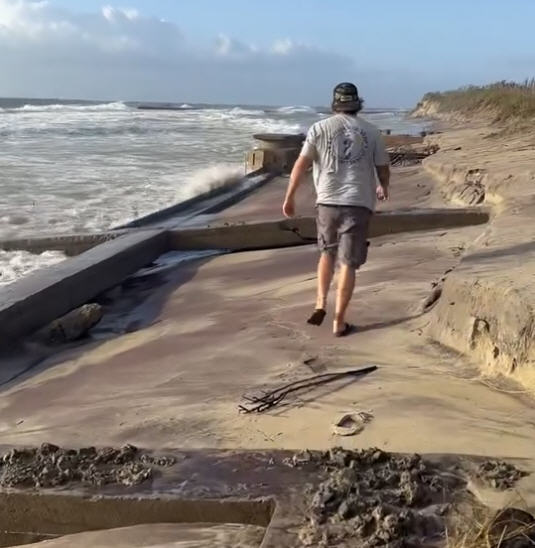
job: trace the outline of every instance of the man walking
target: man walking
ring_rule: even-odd
[[[300,155],[293,168],[282,211],[287,218],[295,215],[295,194],[309,167],[313,164],[313,176],[317,197],[317,221],[318,243],[321,254],[318,266],[318,282],[316,308],[307,323],[319,326],[325,318],[327,297],[333,276],[337,255],[341,264],[337,291],[333,329],[334,336],[346,336],[353,331],[353,326],[345,322],[346,311],[354,290],[355,282],[355,271],[366,262],[368,225],[376,204],[376,199],[387,200],[389,195],[389,157],[385,149],[380,132],[375,126],[358,116],[363,104],[355,85],[343,82],[334,88],[332,107],[334,115],[316,123],[310,128]]]

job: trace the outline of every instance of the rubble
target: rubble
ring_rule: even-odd
[[[416,454],[406,455],[391,454],[374,448],[357,451],[350,451],[336,448],[314,458],[314,462],[322,468],[324,479],[313,493],[308,508],[307,521],[298,535],[303,546],[326,547],[347,547],[370,548],[384,546],[391,548],[402,548],[419,547],[444,540],[447,516],[455,505],[470,498],[467,488],[467,475],[459,465],[446,466],[427,460]],[[509,464],[502,475],[513,482],[522,477],[512,472]]]
[[[76,483],[100,487],[105,485],[116,484],[127,486],[139,485],[153,477],[153,466],[172,466],[176,461],[171,457],[157,457],[140,453],[139,449],[132,445],[126,445],[119,449],[109,447],[98,449],[91,447],[76,449],[64,449],[49,443],[45,443],[39,448],[13,449],[0,457],[0,487],[20,487],[47,488]]]
[[[519,480],[527,475],[527,473],[520,470],[515,466],[506,462],[498,460],[486,460],[477,468],[477,477],[495,489],[500,489],[505,490],[513,488]]]
[[[44,342],[52,345],[65,343],[78,340],[86,336],[91,329],[101,321],[103,315],[103,311],[101,305],[94,303],[90,303],[75,309],[60,318],[56,319],[37,333],[37,337]]]

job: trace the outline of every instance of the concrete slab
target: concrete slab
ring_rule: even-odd
[[[236,251],[305,245],[316,242],[316,222],[314,217],[299,217],[299,218],[265,222],[253,222],[213,226],[206,228],[192,228],[170,231],[169,235],[171,248],[177,250],[210,249],[224,249]],[[369,238],[405,232],[431,230],[484,224],[490,219],[488,210],[481,208],[465,208],[461,209],[414,209],[403,211],[381,211],[372,216]]]
[[[27,251],[31,253],[38,254],[47,251],[55,250],[64,252],[68,256],[73,256],[78,255],[100,244],[122,236],[127,231],[110,231],[106,232],[93,234],[72,234],[16,239],[4,240],[0,241],[0,249],[7,251]]]
[[[14,339],[27,334],[90,300],[100,293],[112,287],[140,268],[146,265],[168,249],[168,237],[164,230],[148,230],[125,235],[93,248],[81,255],[48,268],[33,273],[10,285],[0,288],[0,343],[4,346]]]

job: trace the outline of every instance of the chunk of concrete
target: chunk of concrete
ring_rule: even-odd
[[[39,338],[45,342],[51,344],[58,344],[77,340],[87,335],[91,328],[100,322],[103,315],[102,307],[98,304],[97,303],[86,304],[78,308],[73,310],[62,317],[55,320],[39,332]]]

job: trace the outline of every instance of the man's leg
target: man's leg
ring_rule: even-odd
[[[317,272],[318,277],[316,306],[314,311],[307,321],[309,324],[318,326],[322,324],[326,314],[326,306],[329,289],[332,281],[336,259],[336,255],[338,244],[338,236],[337,232],[338,222],[338,212],[336,208],[318,205],[317,210],[317,220],[318,246],[321,253],[318,265]]]
[[[346,326],[346,312],[354,291],[356,274],[355,276],[355,268],[346,264],[341,264],[340,266],[338,283],[336,301],[335,313],[333,325],[333,333],[339,333],[343,331]]]
[[[329,252],[322,252],[319,260],[317,273],[318,277],[316,309],[320,309],[325,310],[326,307],[328,294],[334,273],[335,259],[335,255]]]
[[[341,210],[342,217],[340,226],[339,247],[340,268],[337,292],[336,305],[333,326],[333,333],[338,336],[349,334],[353,328],[346,321],[346,312],[354,292],[356,272],[367,260],[367,241],[369,221],[372,213],[364,207],[348,207]]]

